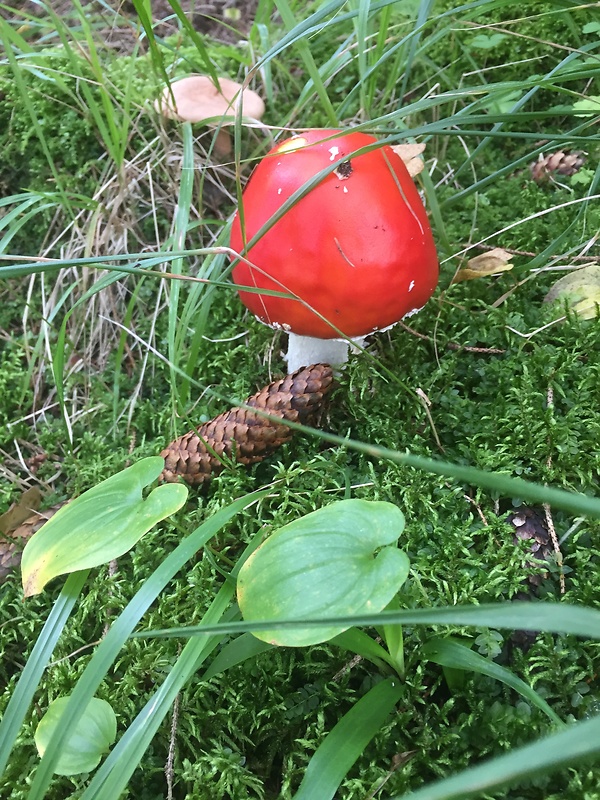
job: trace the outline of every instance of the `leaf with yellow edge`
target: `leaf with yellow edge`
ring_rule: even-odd
[[[466,267],[459,270],[454,277],[452,283],[458,283],[463,281],[472,280],[501,273],[512,269],[513,265],[509,263],[513,255],[500,248],[496,248],[488,252],[475,257],[469,260]]]
[[[592,319],[599,315],[600,297],[600,265],[590,265],[572,271],[558,280],[552,287],[544,298],[544,302],[549,303],[557,301],[566,302],[578,316],[585,320]]]
[[[98,566],[122,555],[132,548],[140,538],[158,522],[176,512],[186,501],[188,489],[180,484],[167,484],[157,487],[144,498],[141,491],[159,477],[165,461],[157,456],[143,459],[92,488],[59,510],[29,541],[24,549],[21,563],[23,589],[26,597],[40,593],[49,581],[60,575]]]

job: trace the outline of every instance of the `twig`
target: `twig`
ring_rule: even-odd
[[[559,567],[560,594],[564,594],[566,590],[565,583],[565,578],[563,568],[563,557],[560,548],[560,543],[557,536],[551,513],[550,505],[544,502],[543,506],[545,514],[546,525],[552,541],[557,563]],[[547,395],[546,399],[547,407],[553,414],[554,410],[554,393],[552,385],[547,385]],[[552,454],[547,457],[546,467],[550,469],[552,465]]]
[[[440,451],[444,454],[446,452],[440,440],[430,411],[431,401],[424,391],[418,387],[415,391],[424,408],[437,445]]]
[[[173,800],[174,768],[174,763],[176,740],[180,702],[180,694],[177,694],[174,701],[173,706],[168,754],[165,766],[165,774],[167,785],[167,800]]]
[[[529,257],[533,258],[540,254],[532,252],[504,247],[502,249],[511,254]],[[592,262],[594,263],[600,261],[600,257],[596,256],[577,255],[570,257],[570,260],[575,261]],[[481,250],[490,251],[495,249],[496,245],[481,244],[477,244],[476,247]]]
[[[504,349],[476,347],[472,346],[462,345],[458,343],[450,342],[445,343],[446,348],[451,350],[462,351],[484,354],[503,354],[506,352]],[[432,337],[421,333],[413,329],[400,320],[397,324],[410,334],[416,337],[429,342],[433,342]]]
[[[564,571],[563,570],[563,557],[560,550],[560,546],[554,525],[549,504],[545,503],[543,506],[545,513],[546,524],[552,541],[557,563],[560,571],[559,575],[560,587],[560,593],[563,594],[566,592]]]

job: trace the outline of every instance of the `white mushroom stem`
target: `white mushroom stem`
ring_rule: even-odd
[[[351,341],[338,339],[324,339],[298,335],[290,332],[288,344],[288,352],[286,357],[289,373],[293,372],[302,367],[318,363],[327,363],[335,367],[346,363],[351,348],[355,353],[357,348],[351,347],[353,343],[360,347],[364,346],[365,337],[359,337]]]

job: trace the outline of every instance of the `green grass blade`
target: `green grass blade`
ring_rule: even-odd
[[[547,774],[584,757],[598,756],[600,752],[600,717],[575,724],[564,731],[541,739],[533,743],[464,771],[457,775],[437,782],[411,793],[391,796],[388,800],[463,800],[480,795],[488,791],[522,779],[529,779],[539,773]]]
[[[534,630],[568,634],[594,640],[600,639],[600,611],[592,608],[561,603],[533,603],[516,601],[497,604],[452,606],[394,611],[384,611],[379,614],[357,614],[352,616],[323,618],[316,620],[268,620],[257,622],[234,622],[216,626],[189,626],[177,628],[135,632],[134,637],[153,637],[162,636],[167,638],[218,633],[238,634],[248,631],[268,630],[271,626],[279,629],[339,626],[376,626],[396,624],[405,625],[447,625],[504,628],[515,630]]]
[[[183,145],[183,157],[179,195],[174,223],[173,240],[173,249],[180,251],[184,249],[188,228],[194,181],[194,161],[192,128],[190,123],[182,123]],[[180,281],[175,280],[170,283],[170,295],[168,317],[168,356],[172,365],[178,365],[184,331],[184,327],[180,326],[179,313],[179,302],[181,286]],[[183,275],[183,258],[174,258],[171,264],[171,273],[177,276]],[[177,407],[180,412],[185,404],[186,387],[181,387],[178,398],[173,397]],[[171,391],[175,393],[177,384],[176,374],[171,369]]]
[[[147,610],[178,571],[235,515],[268,494],[270,490],[262,490],[242,497],[220,510],[183,540],[146,581],[112,625],[106,636],[99,645],[75,687],[61,720],[61,728],[50,742],[33,778],[27,800],[42,800],[49,785],[63,744],[66,740],[69,731],[76,723],[116,658],[123,645]]]
[[[120,796],[177,695],[222,639],[218,636],[188,641],[173,667],[158,690],[149,699],[96,774],[80,800],[111,800]],[[201,624],[208,624],[221,620],[239,619],[239,610],[236,605],[230,606],[236,587],[235,578],[242,564],[260,543],[261,535],[259,530],[244,550],[229,578],[219,591],[202,619]]]
[[[514,675],[511,671],[473,651],[464,645],[449,638],[435,638],[426,642],[421,651],[423,656],[438,665],[455,669],[474,672],[488,676],[507,685],[548,716],[553,723],[562,727],[562,721],[543,698],[525,682]]]
[[[345,775],[365,749],[372,738],[379,730],[401,697],[403,690],[401,682],[397,679],[389,678],[373,686],[341,719],[327,735],[309,762],[303,779],[298,791],[294,796],[294,800],[331,800]]]
[[[189,640],[161,686],[150,698],[95,775],[86,790],[81,796],[81,800],[113,800],[121,795],[125,789],[130,778],[179,692],[198,668],[220,641],[220,637],[216,636],[201,640]],[[225,612],[233,594],[233,588],[225,584],[202,619],[209,621],[216,619]]]
[[[216,86],[218,82],[218,75],[211,58],[202,38],[190,21],[189,17],[176,0],[168,0],[169,4],[175,13],[181,24],[183,29],[191,39],[203,63],[204,68],[215,84]]]
[[[202,676],[202,680],[207,680],[251,658],[253,658],[261,653],[274,648],[276,646],[260,640],[251,634],[247,633],[235,638],[224,647],[213,660],[208,668]]]
[[[68,577],[38,637],[0,722],[0,775],[4,772],[11,752],[40,681],[59,638],[88,576],[89,570],[83,570]]]
[[[316,64],[307,40],[303,36],[298,36],[294,42],[304,63],[304,65],[314,85],[316,93],[320,100],[330,125],[337,127],[340,124],[321,76],[319,69]],[[291,33],[296,27],[296,20],[287,0],[276,0],[276,6],[285,24]]]
[[[350,628],[329,640],[329,644],[335,645],[369,660],[385,672],[389,672],[388,667],[391,667],[395,672],[397,669],[397,664],[386,649],[379,644],[365,632],[357,628]]]

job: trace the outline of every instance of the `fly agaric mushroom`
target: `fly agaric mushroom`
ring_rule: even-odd
[[[312,130],[278,144],[256,167],[242,196],[243,215],[237,212],[232,223],[231,248],[243,257],[234,264],[233,279],[239,286],[267,290],[269,294],[239,290],[241,300],[261,322],[289,332],[288,368],[292,371],[304,365],[321,362],[340,364],[347,360],[348,342],[387,328],[424,306],[436,287],[439,273],[436,251],[428,219],[416,187],[401,158],[390,146],[379,145],[374,137],[360,132],[348,133],[332,130]],[[294,193],[327,167],[333,168],[268,227],[271,219]],[[371,147],[367,152],[356,152]]]
[[[232,152],[231,138],[224,126],[233,124],[233,120],[222,119],[226,117],[235,118],[239,109],[240,97],[242,104],[242,115],[258,121],[263,115],[265,108],[264,102],[257,93],[228,78],[218,78],[218,88],[210,77],[202,75],[190,75],[174,82],[165,88],[155,105],[156,109],[168,118],[195,123],[219,120],[219,126],[214,149],[218,156],[227,156]]]

